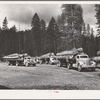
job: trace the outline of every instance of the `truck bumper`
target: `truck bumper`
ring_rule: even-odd
[[[92,65],[83,65],[82,68],[96,68],[96,64]]]

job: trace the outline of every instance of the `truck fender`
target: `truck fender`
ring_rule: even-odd
[[[83,64],[83,62],[80,62],[77,64],[82,66]]]

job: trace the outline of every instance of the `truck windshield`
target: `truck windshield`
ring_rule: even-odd
[[[88,56],[80,56],[80,58],[88,58]]]

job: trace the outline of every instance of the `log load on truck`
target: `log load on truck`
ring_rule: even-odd
[[[74,50],[73,51],[72,55],[68,56],[70,55],[66,55],[66,57],[64,57],[58,58],[59,64],[58,62],[58,66],[62,66],[61,65],[64,63],[68,69],[74,68],[73,67],[78,69],[78,71],[82,71],[82,69],[90,69],[94,71],[96,67],[96,63],[92,60],[90,59],[88,55],[84,53],[82,48],[78,48],[80,49]],[[62,62],[63,60],[63,63]]]
[[[67,67],[68,58],[73,55],[73,51],[64,51],[60,53],[57,53],[56,55],[56,59],[58,59],[57,67],[58,66],[59,67],[63,66]]]
[[[48,54],[43,54],[45,55],[40,56],[41,64],[44,64],[42,63],[47,64],[51,64],[52,65],[57,63],[56,58],[54,54],[55,53],[46,53]]]
[[[23,54],[13,53],[15,54],[11,54],[3,57],[4,61],[5,59],[9,66],[10,65],[17,65],[15,66],[23,65],[27,67],[27,66],[31,65],[35,66],[36,64],[35,58],[34,60],[31,56],[30,56],[27,54]]]

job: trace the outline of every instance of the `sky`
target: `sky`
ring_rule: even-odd
[[[56,20],[59,14],[60,16],[61,12],[61,4],[0,4],[0,25],[2,28],[2,23],[5,17],[7,17],[8,22],[8,26],[9,28],[13,26],[14,25],[16,25],[18,30],[19,30],[19,26],[20,26],[20,30],[30,29],[31,27],[31,21],[34,14],[34,13],[38,13],[38,14],[40,18],[40,19],[44,19],[46,23],[47,22],[48,23],[52,17],[53,16]],[[93,26],[94,30],[96,30],[96,26],[95,22],[96,24],[95,11],[95,5],[93,4],[81,4],[81,5],[83,9],[83,18],[86,24],[90,24],[92,28]]]

